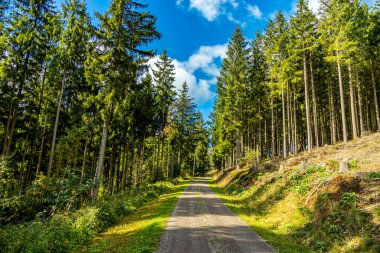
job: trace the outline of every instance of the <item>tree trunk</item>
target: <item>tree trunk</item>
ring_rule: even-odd
[[[289,97],[290,90],[290,86],[288,83],[288,90],[286,94],[287,108],[287,135],[288,141],[287,145],[289,150],[288,149],[288,153],[291,153],[291,142],[292,144],[291,137],[291,116],[290,112],[291,108],[291,105]]]
[[[297,154],[298,152],[298,141],[297,124],[297,103],[296,92],[294,92],[294,99],[293,97],[294,101],[294,118],[293,116],[294,120],[294,154]]]
[[[308,90],[307,70],[306,54],[304,52],[303,55],[303,63],[304,81],[305,101],[306,114],[307,128],[307,150],[310,152],[312,148],[312,135],[311,131],[310,112],[310,106]]]
[[[57,133],[59,121],[60,112],[61,108],[62,101],[63,99],[63,95],[65,87],[65,75],[64,75],[62,80],[60,96],[59,97],[56,114],[53,136],[52,140],[50,156],[49,161],[47,177],[51,177],[52,172],[52,168],[54,156],[56,140]]]
[[[192,174],[193,178],[195,176],[195,172],[196,160],[196,155],[194,151],[193,167]]]
[[[237,133],[236,144],[236,161],[237,165],[236,169],[240,169],[241,150],[241,138],[242,132],[241,134],[241,129],[239,128]]]
[[[358,70],[357,72],[356,70],[356,79],[358,95],[358,99],[359,115],[360,135],[361,133],[362,135],[365,131],[364,123],[363,112],[363,104],[362,106],[363,101],[362,97],[361,84],[359,80]]]
[[[274,100],[272,96],[271,99],[271,138],[272,154],[272,158],[275,157],[275,134],[274,117]]]
[[[286,158],[287,158],[287,149],[286,144],[287,146],[286,139],[286,117],[285,100],[285,92],[283,87],[282,89],[282,116],[283,134],[283,157]]]
[[[339,80],[339,85],[340,99],[341,109],[342,119],[343,139],[344,143],[347,143],[347,138],[346,119],[345,108],[344,93],[342,76],[341,67],[339,59],[337,59],[338,76]],[[338,57],[338,52],[337,55]]]
[[[46,128],[47,116],[45,116],[44,119],[44,126],[42,134],[42,138],[40,147],[40,151],[37,167],[36,172],[36,174],[37,176],[41,168],[43,156],[43,150],[44,146],[45,134]]]
[[[375,68],[373,60],[371,60],[371,74],[372,84],[374,100],[375,107],[376,121],[377,127],[377,131],[380,131],[380,122],[379,107],[377,93],[376,85],[375,74]]]
[[[314,126],[315,142],[317,149],[319,146],[319,135],[318,122],[317,105],[317,101],[315,93],[314,76],[312,60],[310,58],[310,71],[312,95],[313,107],[313,114]]]
[[[109,119],[108,113],[107,111],[104,120],[103,130],[102,135],[101,144],[99,152],[99,156],[95,172],[95,176],[94,178],[95,184],[93,190],[93,200],[97,202],[99,188],[100,180],[100,176],[101,176],[104,164],[105,153],[106,149],[107,137],[108,133]]]
[[[331,140],[331,144],[335,144],[337,140],[336,129],[336,125],[335,108],[333,94],[331,83],[329,81],[328,86],[328,94],[329,100],[330,118],[331,122],[330,122]]]
[[[357,119],[355,107],[355,94],[353,85],[352,74],[352,67],[350,62],[348,65],[349,82],[350,98],[351,120],[353,137],[355,140],[358,136],[357,125]]]
[[[83,160],[81,172],[80,182],[81,184],[85,175],[85,170],[87,155],[88,140],[88,136],[86,134],[85,146],[83,158]]]
[[[126,181],[128,166],[128,147],[127,142],[125,142],[124,147],[124,151],[123,155],[124,159],[122,174],[121,183],[121,190],[124,190],[126,186]]]
[[[2,154],[7,154],[5,153],[9,151],[6,151],[8,140],[8,134],[12,117],[13,109],[13,96],[11,96],[11,101],[8,115],[7,119],[7,123],[5,128],[4,131],[4,140],[3,145]],[[16,87],[15,82],[12,83],[12,87],[11,91],[13,95],[14,94]]]

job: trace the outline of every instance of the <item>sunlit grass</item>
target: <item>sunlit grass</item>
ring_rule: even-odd
[[[287,252],[291,253],[296,252],[310,252],[310,250],[291,239],[291,232],[301,227],[309,221],[308,217],[299,210],[300,198],[294,194],[288,194],[285,198],[274,203],[273,205],[269,204],[269,200],[277,192],[272,189],[265,192],[256,199],[251,199],[257,191],[252,188],[239,194],[228,194],[212,182],[211,187],[228,207],[233,211],[255,231],[261,236],[279,252]],[[265,214],[260,213],[262,210],[255,210],[255,204],[258,204],[266,209]],[[265,201],[268,202],[267,207]]]
[[[119,225],[110,228],[98,236],[84,249],[80,252],[89,252],[93,253],[98,252],[154,252],[158,247],[160,238],[165,229],[167,221],[168,221],[180,195],[187,186],[190,180],[187,180],[180,183],[174,187],[171,193],[165,194],[145,205],[132,214],[127,216],[121,221]]]

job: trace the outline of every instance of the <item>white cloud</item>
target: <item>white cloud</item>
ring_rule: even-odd
[[[246,9],[248,10],[249,14],[257,19],[261,19],[262,17],[262,13],[258,6],[256,5],[247,5]]]
[[[216,65],[214,64],[214,60],[218,58],[222,59],[226,56],[227,46],[228,45],[217,45],[213,46],[201,46],[197,52],[190,56],[186,64],[187,64],[189,70],[193,71],[193,72],[199,69],[201,69],[203,72],[212,76],[216,76],[218,73],[214,74],[216,72],[212,71]]]
[[[219,74],[219,70],[217,66],[216,61],[225,57],[227,49],[227,44],[223,45],[207,46],[202,46],[192,55],[187,59],[189,60],[183,62],[173,59],[173,63],[175,67],[175,80],[174,84],[177,91],[181,90],[183,82],[186,81],[189,86],[189,92],[191,97],[195,98],[195,102],[199,105],[203,104],[211,100],[216,96],[215,92],[211,91],[211,87],[216,84],[217,79],[216,78]],[[149,61],[148,63],[153,69],[155,68],[154,64],[159,59],[158,55]],[[198,79],[195,75],[196,70],[204,73],[204,78]]]
[[[320,6],[321,5],[320,0],[309,0],[308,5],[309,9],[315,14],[319,14],[318,13]]]
[[[239,20],[235,18],[234,17],[232,14],[233,13],[228,13],[227,15],[227,19],[232,22],[237,24],[244,28],[247,24],[246,22],[242,22]]]
[[[213,21],[217,19],[219,15],[225,13],[225,5],[227,4],[231,5],[235,10],[239,5],[235,0],[190,0],[190,5],[189,9],[195,9],[201,13],[208,21]]]
[[[183,0],[176,0],[176,5],[179,6],[183,3]]]

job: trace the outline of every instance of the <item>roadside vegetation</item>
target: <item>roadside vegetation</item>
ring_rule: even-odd
[[[95,236],[108,228],[122,222],[132,222],[139,218],[142,220],[145,218],[155,220],[149,215],[156,217],[154,213],[146,212],[143,217],[139,208],[145,206],[142,210],[155,207],[158,211],[157,215],[161,218],[161,226],[167,214],[167,217],[173,208],[176,198],[186,185],[187,181],[182,181],[175,180],[176,185],[170,182],[160,182],[128,191],[112,196],[105,196],[95,205],[90,204],[74,211],[68,209],[63,209],[56,211],[57,206],[48,207],[43,211],[30,218],[31,221],[6,225],[0,227],[0,252],[18,253],[21,252],[75,252],[88,242]],[[33,205],[27,208],[34,211],[39,209]],[[158,237],[161,230],[155,230],[154,236]],[[53,199],[49,199],[47,201],[58,203]],[[138,232],[142,227],[133,228]],[[67,201],[66,207],[72,204]],[[21,208],[18,212],[25,212]],[[34,199],[30,199],[32,205]],[[136,245],[137,241],[130,245]],[[33,193],[38,196],[37,191]],[[48,212],[49,216],[45,216]]]
[[[226,204],[264,238],[280,252],[380,252],[380,178],[379,171],[380,135],[379,133],[351,141],[346,144],[341,143],[316,149],[309,153],[305,152],[287,159],[266,160],[260,163],[258,172],[252,172],[252,159],[241,170],[232,169],[220,171],[214,171],[214,182],[212,186]],[[349,157],[350,170],[344,173],[339,173],[339,163],[342,159]],[[308,160],[308,166],[302,171],[300,163],[304,160]]]
[[[149,202],[130,215],[125,216],[116,226],[113,226],[97,236],[83,249],[78,252],[89,252],[93,253],[98,252],[126,252],[130,253],[151,252],[155,252],[158,248],[160,239],[166,227],[166,224],[172,213],[180,195],[187,186],[190,180],[180,181],[176,186],[170,188],[170,192],[165,193],[153,201]]]

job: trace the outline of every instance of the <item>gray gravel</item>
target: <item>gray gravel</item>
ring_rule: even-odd
[[[220,253],[229,252],[233,253],[248,252],[275,252],[271,246],[269,245],[260,237],[245,223],[228,208],[223,203],[211,189],[208,185],[208,178],[198,178],[189,185],[181,196],[171,217],[168,222],[166,231],[162,237],[158,253],[174,253],[178,252],[185,253],[195,253],[199,252],[203,253],[216,252]]]

